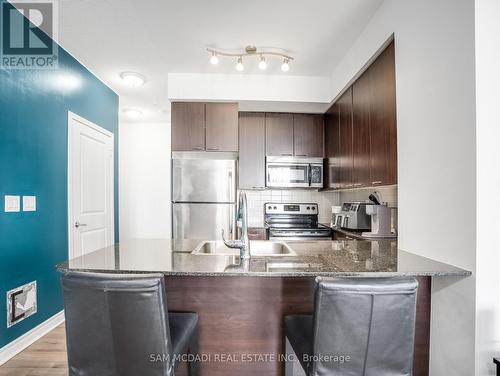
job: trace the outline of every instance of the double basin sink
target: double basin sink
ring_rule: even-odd
[[[256,240],[254,241],[250,241],[250,256],[295,256],[296,254],[285,242],[262,241]],[[194,255],[207,255],[230,256],[239,255],[239,250],[226,247],[222,241],[204,241],[198,245],[192,253]]]

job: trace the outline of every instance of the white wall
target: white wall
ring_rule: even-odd
[[[171,156],[170,127],[170,123],[128,123],[120,122],[119,135],[120,148],[119,152],[120,222],[120,241],[133,238],[171,238],[171,217],[170,206],[171,198],[170,191],[171,187],[170,178],[170,160]]]
[[[239,101],[241,111],[267,111],[312,112],[323,113],[328,107],[330,100],[329,77],[299,76],[294,76],[226,74],[193,74],[169,73],[168,78],[168,97],[170,101]]]
[[[337,95],[394,32],[395,37],[397,94],[399,245],[402,249],[475,271],[475,225],[476,221],[475,202],[475,152],[474,7],[474,0],[385,0],[360,36],[333,73],[331,83],[332,97]],[[433,281],[431,344],[431,375],[474,375],[475,277],[455,279],[436,277]]]
[[[500,84],[500,0],[476,0],[476,116],[477,150],[477,234],[476,299],[476,375],[495,375],[492,356],[500,357],[500,239],[497,234],[500,228],[500,146],[500,116],[498,109],[500,102],[499,90]]]

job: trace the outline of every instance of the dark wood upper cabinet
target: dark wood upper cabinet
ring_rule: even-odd
[[[239,120],[239,134],[240,144],[239,155],[239,189],[261,189],[265,188],[265,113],[240,113]]]
[[[293,126],[293,114],[277,113],[266,113],[265,121],[266,135],[266,155],[271,156],[293,156],[294,149]]]
[[[352,181],[353,159],[353,137],[352,114],[352,89],[350,86],[345,93],[338,99],[339,111],[339,122],[340,156],[340,169],[339,173],[340,177],[340,188],[352,188],[353,184]]]
[[[325,171],[325,180],[327,188],[337,189],[340,188],[340,134],[339,111],[339,104],[335,102],[325,114],[324,122],[325,124],[325,156],[327,159],[327,165]]]
[[[334,189],[355,188],[397,184],[397,131],[395,65],[394,43],[392,42],[374,61],[362,75],[345,92],[330,108],[325,115],[325,155],[328,161],[326,176],[328,182],[327,187]]]
[[[369,69],[352,85],[353,97],[353,161],[352,182],[353,188],[371,186],[370,173],[371,164],[370,143],[370,122],[371,96],[371,70]]]
[[[171,123],[172,151],[182,151],[205,150],[205,103],[174,102],[172,103],[171,116]]]
[[[294,156],[315,157],[323,157],[323,115],[309,114],[294,114],[293,117]]]
[[[371,135],[371,185],[375,186],[382,185],[397,184],[397,137],[396,108],[395,67],[394,43],[391,43],[374,62],[369,69],[372,83],[371,86],[371,107],[370,111]]]
[[[206,151],[238,151],[238,103],[206,103]]]

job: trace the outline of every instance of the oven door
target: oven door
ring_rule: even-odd
[[[289,188],[293,187],[302,188],[306,188],[310,187],[310,182],[309,178],[310,170],[310,164],[306,163],[295,163],[273,162],[268,162],[266,165],[266,187],[272,187]]]

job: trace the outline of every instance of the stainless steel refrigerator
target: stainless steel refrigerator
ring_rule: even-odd
[[[235,227],[237,165],[237,153],[211,152],[172,152],[172,223],[173,229],[172,233],[174,239],[198,239],[215,240],[221,238],[221,232],[223,228],[230,238],[234,239]]]

